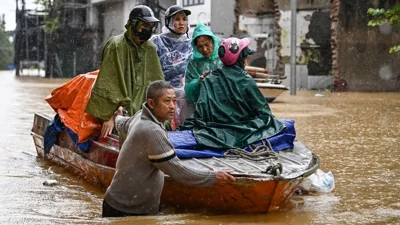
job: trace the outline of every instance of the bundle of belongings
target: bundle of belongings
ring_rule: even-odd
[[[88,151],[93,140],[99,136],[101,131],[101,121],[97,118],[89,114],[85,113],[85,110],[90,98],[90,94],[97,77],[99,71],[95,71],[85,74],[81,74],[75,77],[62,86],[53,90],[49,96],[45,99],[48,103],[55,111],[57,113],[49,127],[47,128],[44,139],[44,150],[47,154],[58,137],[59,132],[64,129],[68,132],[74,142],[78,145],[79,149],[85,152]]]

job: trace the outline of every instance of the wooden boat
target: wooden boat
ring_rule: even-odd
[[[266,82],[262,83],[261,82],[257,82],[257,85],[259,89],[267,101],[268,102],[273,102],[279,95],[288,90],[289,90],[287,87],[282,84],[275,84],[270,82]]]
[[[288,89],[287,87],[281,84],[283,79],[286,79],[286,77],[280,75],[276,75],[270,74],[269,73],[268,69],[259,67],[249,66],[244,67],[249,74],[249,75],[253,77],[256,82],[259,89],[264,96],[267,101],[268,102],[272,102],[281,94],[285,91],[289,90]]]
[[[244,158],[225,158],[191,159],[182,160],[186,165],[205,169],[213,169],[218,170],[229,169],[238,181],[215,185],[211,188],[203,188],[187,186],[179,183],[166,176],[161,201],[169,206],[188,208],[205,208],[221,212],[261,213],[279,209],[295,191],[296,188],[303,179],[316,171],[319,167],[319,158],[308,150],[305,145],[299,142],[295,142],[294,150],[279,152],[278,160],[283,166],[283,172],[279,177],[262,172],[272,161],[254,161]],[[40,114],[35,114],[33,126],[31,134],[39,157],[43,157],[69,169],[76,174],[96,185],[106,188],[110,185],[115,171],[115,166],[119,149],[119,143],[115,136],[93,142],[88,153],[81,152],[65,131],[61,132],[56,142],[48,154],[44,155],[44,133],[52,119]],[[285,171],[285,167],[290,164],[299,169],[294,173],[282,175],[288,171],[293,171],[293,168]]]

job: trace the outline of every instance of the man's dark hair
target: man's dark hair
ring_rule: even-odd
[[[165,89],[173,89],[173,86],[169,83],[165,81],[161,80],[151,82],[147,88],[146,95],[146,99],[152,98],[155,102],[158,102],[159,99],[162,95],[162,90]]]

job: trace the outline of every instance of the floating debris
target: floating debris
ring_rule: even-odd
[[[43,182],[43,185],[46,186],[54,186],[59,183],[55,180],[47,180]]]

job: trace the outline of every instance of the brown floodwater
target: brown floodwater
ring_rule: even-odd
[[[336,189],[331,193],[302,196],[293,196],[282,210],[265,214],[224,215],[201,211],[193,211],[186,213],[170,213],[160,216],[154,216],[108,219],[101,218],[101,207],[103,191],[74,176],[68,170],[36,157],[36,152],[30,133],[34,113],[39,112],[53,117],[54,113],[43,99],[54,89],[67,81],[59,79],[46,79],[34,77],[15,78],[12,71],[0,71],[0,202],[0,224],[139,224],[144,225],[155,224],[159,225],[192,224],[214,225],[237,224],[290,224],[400,224],[400,200],[399,196],[400,182],[400,166],[398,162],[400,151],[400,93],[339,93],[308,91],[297,91],[297,96],[290,96],[288,92],[283,94],[270,106],[274,114],[279,118],[295,119],[296,123],[297,139],[309,146],[321,159],[321,169],[326,172],[331,170],[335,178]],[[50,179],[58,180],[58,184],[52,187],[43,186],[43,182]],[[315,97],[320,93],[324,97]]]

